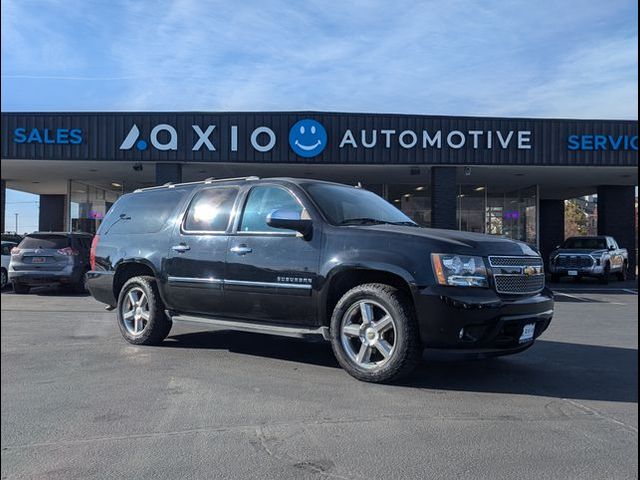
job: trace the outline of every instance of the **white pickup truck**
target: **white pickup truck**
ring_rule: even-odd
[[[614,272],[620,281],[626,280],[628,271],[628,253],[626,249],[619,247],[615,239],[609,236],[586,236],[584,237],[571,237],[567,239],[550,254],[549,261],[549,271],[553,281],[557,281],[564,276],[572,277],[578,280],[582,277],[597,277],[603,285],[608,283],[611,276]]]

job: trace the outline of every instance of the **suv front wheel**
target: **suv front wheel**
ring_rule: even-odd
[[[165,313],[164,306],[159,294],[155,278],[148,276],[139,276],[132,278],[125,283],[118,297],[117,313],[118,325],[123,336],[129,343],[140,345],[153,345],[161,343],[169,333],[172,323]]]
[[[371,382],[390,382],[410,374],[420,361],[422,352],[414,310],[409,298],[399,290],[386,284],[364,284],[351,289],[339,300],[332,315],[330,331],[333,350],[340,365],[351,375],[360,380]]]

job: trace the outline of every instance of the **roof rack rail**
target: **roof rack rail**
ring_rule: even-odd
[[[196,181],[190,182],[176,183],[168,182],[162,185],[141,188],[134,190],[133,194],[134,193],[156,189],[165,188],[174,188],[180,186],[199,184],[203,183],[208,184],[216,182],[234,181],[243,180],[258,180],[261,178],[257,176],[246,176],[244,177],[240,177],[220,178],[210,177],[203,180]]]

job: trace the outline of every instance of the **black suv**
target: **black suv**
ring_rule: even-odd
[[[554,306],[552,293],[545,286],[540,255],[525,243],[480,234],[422,228],[385,200],[364,189],[329,182],[284,178],[262,179],[250,177],[241,179],[211,180],[143,189],[121,197],[110,210],[93,241],[88,287],[94,298],[117,309],[118,324],[125,339],[133,344],[157,344],[167,336],[174,321],[196,321],[228,328],[301,337],[320,335],[331,342],[338,361],[352,376],[365,381],[390,381],[408,373],[419,361],[424,347],[454,350],[477,356],[500,355],[525,351],[550,324]]]
[[[89,268],[89,255],[93,235],[85,233],[51,232],[35,232],[24,237],[17,246],[11,250],[11,258],[9,266],[9,280],[13,285],[14,292],[18,294],[27,294],[32,286],[53,284],[67,286],[74,292],[79,293],[85,292],[85,275]]]

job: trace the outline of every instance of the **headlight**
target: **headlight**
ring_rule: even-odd
[[[486,287],[488,286],[486,267],[481,257],[446,254],[432,254],[432,264],[437,282],[441,285],[463,286]]]

